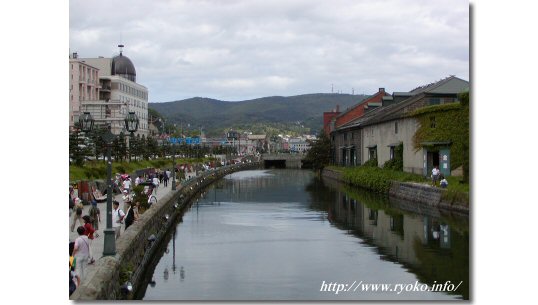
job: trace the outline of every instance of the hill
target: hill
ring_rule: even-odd
[[[149,108],[159,112],[170,123],[182,124],[185,128],[189,124],[191,129],[197,129],[202,125],[205,132],[210,135],[220,135],[227,129],[247,130],[257,133],[272,133],[290,132],[301,133],[318,132],[322,127],[322,120],[323,112],[330,111],[339,105],[341,111],[361,101],[368,96],[362,95],[336,94],[324,94],[318,93],[286,97],[280,96],[265,97],[256,99],[236,102],[230,102],[206,98],[197,97],[183,100],[161,103],[150,103]]]

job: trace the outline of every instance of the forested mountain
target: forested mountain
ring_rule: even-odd
[[[317,133],[322,127],[323,112],[330,111],[340,105],[340,111],[344,111],[349,107],[358,103],[364,99],[366,95],[332,94],[322,94],[318,93],[286,97],[278,96],[266,97],[250,100],[235,102],[231,102],[199,97],[164,103],[150,103],[149,108],[158,112],[170,123],[180,124],[185,128],[190,125],[190,129],[197,129],[201,126],[208,135],[221,135],[225,130],[232,129],[251,131],[255,133],[266,133],[270,134],[287,132],[296,133]]]

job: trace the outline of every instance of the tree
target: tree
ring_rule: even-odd
[[[124,159],[126,160],[128,156],[127,151],[127,146],[125,134],[122,131],[119,136],[119,144],[118,151],[120,159],[118,160],[123,161]]]
[[[69,156],[72,161],[78,166],[83,166],[87,149],[86,145],[83,137],[78,129],[77,129],[69,135]]]
[[[158,153],[158,144],[156,139],[150,136],[149,135],[146,139],[146,148],[148,156],[150,156],[155,157]]]
[[[94,154],[97,160],[100,156],[103,156],[103,160],[105,160],[106,150],[107,149],[106,144],[103,139],[103,136],[107,130],[103,128],[94,128],[91,133],[91,137],[93,141],[94,145]]]
[[[323,130],[319,134],[318,140],[308,140],[311,147],[306,156],[306,161],[312,164],[314,170],[322,170],[326,165],[330,163],[331,155],[331,145],[330,140]]]

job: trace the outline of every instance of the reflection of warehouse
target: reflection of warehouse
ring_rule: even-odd
[[[399,211],[392,209],[383,210],[369,207],[359,202],[345,193],[337,192],[337,197],[329,212],[331,222],[353,232],[367,242],[379,247],[382,253],[389,256],[399,262],[416,266],[421,264],[416,251],[417,241],[421,246],[451,249],[451,241],[450,226],[441,223],[433,217],[405,214]]]

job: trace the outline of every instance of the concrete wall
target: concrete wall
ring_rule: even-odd
[[[286,168],[302,168],[302,164],[301,160],[307,156],[304,154],[263,154],[262,157],[262,165],[264,160],[284,160],[286,163]]]
[[[109,300],[128,299],[130,295],[123,295],[121,291],[122,279],[127,279],[132,283],[134,291],[140,289],[139,285],[143,282],[143,276],[160,243],[171,228],[177,225],[176,221],[188,207],[190,198],[203,188],[224,176],[233,172],[260,167],[260,162],[245,164],[240,164],[224,167],[204,173],[198,177],[182,184],[180,190],[172,191],[162,198],[148,210],[140,216],[139,221],[134,223],[121,237],[116,243],[116,255],[100,258],[95,264],[96,271],[83,281],[70,298],[72,300]],[[154,242],[147,239],[152,235],[156,236]]]
[[[390,148],[388,145],[401,142],[403,143],[403,161],[404,171],[422,175],[423,159],[423,155],[422,150],[415,151],[413,143],[413,137],[419,127],[416,119],[412,118],[401,119],[364,127],[362,130],[362,136],[363,142],[361,154],[363,163],[369,160],[369,154],[368,146],[377,145],[377,153],[378,165],[381,167],[386,161],[390,160]],[[395,127],[396,121],[398,124],[398,133],[395,132]]]

